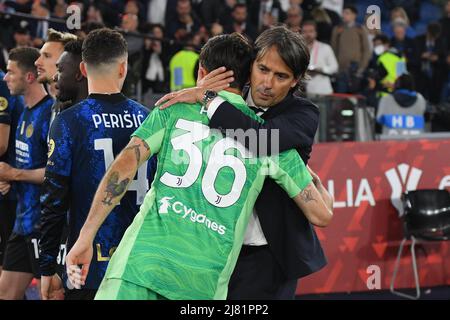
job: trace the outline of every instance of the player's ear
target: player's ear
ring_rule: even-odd
[[[32,72],[27,72],[25,76],[25,79],[28,84],[29,84],[33,83],[36,79],[37,78],[36,75]]]
[[[197,76],[197,82],[198,82],[205,77],[208,72],[200,65],[199,66]]]
[[[80,70],[76,72],[75,75],[75,79],[77,82],[81,81],[85,78],[81,72],[81,70]]]
[[[119,69],[119,75],[120,79],[124,79],[126,77],[127,71],[127,62],[128,64],[127,60],[122,60],[124,61],[120,62]]]
[[[87,78],[87,74],[86,65],[83,61],[81,61],[79,67],[80,71],[83,76]]]

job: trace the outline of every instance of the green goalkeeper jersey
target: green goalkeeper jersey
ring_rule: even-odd
[[[240,251],[248,221],[257,197],[266,177],[273,178],[293,198],[313,180],[296,150],[290,150],[273,157],[255,158],[241,144],[217,131],[208,127],[209,119],[201,105],[177,104],[164,110],[155,109],[133,135],[147,142],[153,155],[157,152],[157,172],[151,188],[147,194],[138,214],[126,232],[110,262],[105,278],[121,279],[148,288],[169,299],[226,299],[228,283]],[[261,121],[246,105],[241,96],[222,90],[220,96],[250,116]]]

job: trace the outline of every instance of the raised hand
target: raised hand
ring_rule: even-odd
[[[227,88],[231,85],[229,84],[234,81],[233,75],[233,71],[226,71],[226,67],[221,67],[216,69],[209,73],[200,80],[198,82],[196,87],[185,89],[167,94],[157,101],[155,105],[161,109],[167,108],[177,103],[192,103],[201,102],[205,91],[210,90],[218,92]]]

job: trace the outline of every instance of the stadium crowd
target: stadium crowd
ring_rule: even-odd
[[[80,6],[82,29],[73,31],[78,35],[84,35],[92,29],[104,25],[111,28],[119,28],[126,32],[153,36],[146,39],[129,34],[125,36],[128,43],[130,70],[124,91],[130,95],[135,94],[138,82],[142,89],[142,93],[165,93],[194,85],[199,51],[209,38],[217,34],[237,32],[244,34],[254,41],[261,32],[272,25],[284,23],[292,30],[304,34],[311,51],[310,78],[305,89],[307,94],[360,93],[367,97],[369,103],[375,107],[383,92],[393,92],[395,79],[404,72],[411,74],[417,90],[432,104],[447,103],[449,95],[449,25],[450,5],[449,1],[404,1],[284,0],[264,1],[214,0],[203,1],[177,0],[128,0],[67,1],[63,0],[43,1],[20,0],[0,2],[0,11],[24,13],[39,17],[66,19],[68,5]],[[68,31],[65,23],[26,20],[3,15],[0,22],[2,26],[0,66],[4,71],[8,51],[12,48],[31,45],[39,48],[43,44],[48,27],[61,31]],[[378,26],[367,20],[373,14],[365,11],[372,3],[380,7],[380,18]],[[162,38],[166,41],[154,41]]]
[[[281,23],[293,33],[302,35],[309,51],[308,76],[300,82],[298,96],[315,98],[336,93],[363,96],[367,104],[373,107],[381,134],[413,134],[427,131],[425,123],[431,112],[436,115],[433,130],[450,131],[450,1],[436,1],[250,0],[143,0],[51,1],[16,0],[0,2],[0,74],[7,84],[0,88],[0,126],[3,144],[0,150],[0,180],[2,232],[0,259],[9,256],[0,279],[0,299],[21,299],[33,277],[42,279],[42,296],[48,299],[61,299],[63,270],[66,238],[73,247],[87,215],[97,187],[114,157],[112,153],[114,140],[114,155],[124,148],[137,156],[138,165],[142,164],[139,152],[149,148],[145,141],[141,145],[127,146],[128,138],[142,123],[152,105],[147,102],[167,93],[196,86],[201,50],[213,37],[224,34],[240,33],[252,44],[262,33]],[[129,226],[134,216],[127,216],[125,223],[113,215],[95,239],[98,261],[108,262],[125,231],[114,224]],[[136,213],[156,171],[152,157],[133,181],[136,198],[126,199],[115,210]],[[91,266],[94,275],[83,293],[72,293],[72,299],[93,299],[107,266]],[[118,137],[116,131],[104,129],[102,138],[95,140],[95,150],[90,150],[83,145],[83,138],[90,142],[98,125],[114,129],[114,123],[123,130]],[[112,199],[124,191],[117,175],[116,181],[110,178],[104,203],[112,204]],[[77,6],[81,15],[80,29],[71,29],[66,22],[70,15],[67,10],[72,5]],[[397,115],[412,116],[415,126],[396,129]],[[111,61],[118,64],[118,78],[97,66]],[[93,115],[94,123],[83,122],[82,116],[89,113],[89,106],[111,119]],[[83,165],[89,159],[106,165],[91,174]],[[81,221],[65,221],[68,209],[80,213]],[[83,106],[87,107],[77,115],[74,111],[59,113],[72,105]],[[116,114],[111,105],[120,103],[129,118]],[[365,12],[372,3],[381,9],[379,19],[377,13]],[[311,172],[314,183],[322,193],[320,179]],[[85,175],[93,178],[88,187],[80,182]],[[95,53],[111,51],[104,62]],[[55,140],[58,145],[79,152],[55,150]],[[97,150],[104,150],[104,159],[93,158]],[[70,90],[56,87],[54,83],[71,84]],[[89,191],[89,201],[77,198]],[[12,219],[4,213],[17,212],[17,217]],[[123,38],[116,33],[102,27],[119,30]],[[71,94],[63,98],[62,92]],[[83,61],[81,69],[75,68]],[[65,286],[73,289],[68,281]]]

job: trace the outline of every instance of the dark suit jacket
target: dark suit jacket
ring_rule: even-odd
[[[262,190],[257,199],[255,206],[262,228],[270,249],[283,270],[287,279],[294,279],[306,276],[324,267],[327,262],[320,243],[313,227],[286,192],[271,179],[266,179]],[[223,131],[227,129],[279,129],[280,145],[280,152],[290,149],[296,149],[305,163],[309,160],[315,133],[318,127],[319,111],[317,107],[308,100],[289,94],[286,98],[277,105],[271,107],[263,116],[265,123],[261,124],[248,117],[227,102],[222,103],[211,119],[209,126]],[[268,141],[270,141],[270,130],[269,130]]]

